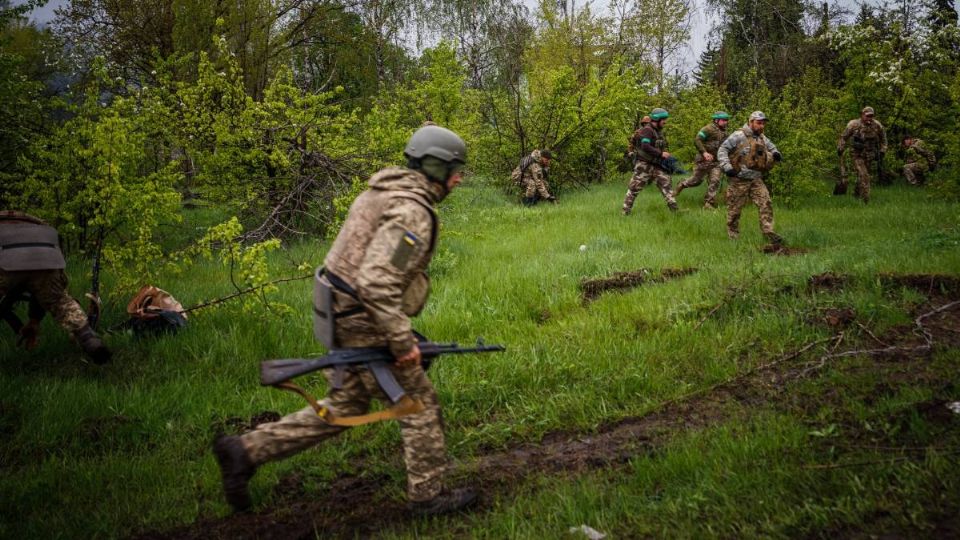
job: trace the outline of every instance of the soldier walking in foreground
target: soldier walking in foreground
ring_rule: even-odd
[[[903,168],[903,175],[909,184],[917,186],[922,185],[925,181],[925,173],[936,169],[937,163],[936,157],[934,153],[926,148],[922,140],[915,138],[910,135],[905,135],[902,142],[906,154],[905,159],[905,164]]]
[[[636,197],[643,188],[650,183],[656,183],[670,211],[677,211],[677,205],[673,195],[670,176],[659,165],[671,156],[668,150],[668,142],[662,131],[669,116],[668,110],[657,108],[650,113],[651,123],[637,131],[631,139],[629,149],[636,162],[633,176],[629,184],[621,212],[625,215],[630,215]]]
[[[84,352],[97,364],[107,363],[111,358],[111,353],[90,325],[87,316],[76,300],[67,293],[68,279],[65,272],[66,262],[60,249],[58,232],[42,220],[24,213],[12,211],[0,211],[0,294],[3,298],[0,316],[7,320],[12,327],[17,327],[16,318],[11,311],[13,302],[22,299],[30,300],[30,322],[17,328],[21,340],[27,348],[33,348],[37,343],[40,320],[45,312],[49,312],[60,325],[71,334]]]
[[[774,232],[772,204],[769,193],[763,180],[764,176],[782,157],[776,146],[763,134],[767,119],[763,111],[756,111],[750,114],[748,123],[725,140],[718,150],[717,157],[723,171],[730,179],[726,195],[728,209],[727,226],[728,236],[732,239],[739,238],[739,221],[742,209],[750,199],[758,206],[760,226],[765,237],[774,245],[783,244],[783,239]]]
[[[323,280],[331,289],[335,348],[388,347],[397,361],[388,368],[409,397],[423,402],[425,410],[399,418],[403,442],[411,510],[427,515],[463,509],[477,498],[473,489],[443,490],[442,482],[447,462],[439,399],[421,364],[421,354],[409,320],[424,306],[429,287],[426,271],[434,252],[439,225],[434,207],[461,182],[466,156],[465,142],[453,132],[437,126],[425,126],[415,132],[406,145],[407,168],[387,168],[375,174],[369,181],[369,189],[356,199],[341,230],[324,261]],[[342,432],[346,427],[328,423],[310,406],[274,422],[261,425],[242,436],[221,436],[214,442],[214,452],[220,465],[227,502],[239,512],[252,506],[247,485],[259,465],[294,455]],[[390,403],[368,367],[355,366],[323,370],[331,389],[320,403],[338,418],[365,414],[373,398]]]
[[[854,119],[849,122],[838,140],[837,152],[842,161],[846,145],[850,145],[854,164],[858,178],[854,196],[859,198],[865,203],[869,203],[870,191],[870,172],[872,167],[877,167],[887,150],[887,140],[884,128],[875,118],[875,113],[872,107],[867,106],[863,108],[859,119]],[[847,190],[846,176],[842,175],[834,191],[835,196],[845,194]]]
[[[712,123],[706,125],[698,132],[694,140],[698,153],[695,162],[695,171],[692,177],[679,183],[673,194],[675,198],[684,189],[700,185],[703,181],[704,177],[708,177],[708,185],[704,200],[704,209],[716,209],[716,196],[720,189],[722,177],[717,158],[717,151],[727,137],[726,127],[729,121],[729,115],[723,111],[716,111],[712,117]]]
[[[556,204],[557,200],[549,191],[547,185],[547,173],[553,154],[548,150],[535,150],[521,160],[520,165],[513,171],[512,176],[519,179],[519,183],[523,192],[522,203],[526,206],[532,206],[541,200],[546,200]]]

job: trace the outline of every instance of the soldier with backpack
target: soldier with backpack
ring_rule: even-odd
[[[883,162],[883,157],[887,150],[887,140],[885,130],[881,123],[875,119],[875,110],[868,106],[862,109],[860,118],[850,120],[838,140],[837,152],[842,161],[847,144],[851,145],[851,151],[857,175],[857,184],[853,194],[865,203],[869,203],[871,182],[870,175],[871,167],[876,167]],[[840,182],[835,186],[834,195],[842,195],[846,193],[847,187],[845,175],[841,175]],[[883,172],[878,167],[878,173]]]
[[[549,149],[538,149],[522,159],[519,165],[512,171],[511,178],[513,183],[521,188],[523,194],[522,203],[526,206],[532,206],[541,200],[547,200],[554,204],[558,201],[555,196],[550,193],[547,184],[547,171],[553,156]]]

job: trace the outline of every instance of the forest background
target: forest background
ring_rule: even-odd
[[[936,149],[943,165],[931,181],[936,191],[953,198],[960,194],[957,176],[949,174],[959,153],[960,34],[952,0],[906,1],[847,10],[839,5],[786,0],[709,0],[717,21],[692,77],[673,69],[690,38],[690,0],[612,0],[609,4],[544,1],[533,11],[518,2],[474,0],[259,0],[234,3],[176,0],[63,2],[51,24],[41,29],[29,24],[23,15],[44,2],[36,0],[17,6],[0,2],[0,70],[0,207],[24,209],[48,220],[61,231],[70,252],[95,257],[116,280],[115,291],[122,296],[170,265],[184,269],[198,253],[230,261],[239,287],[265,284],[264,255],[288,238],[332,234],[369,174],[384,165],[402,163],[403,141],[427,119],[449,127],[467,139],[473,176],[503,186],[521,156],[543,146],[559,154],[550,176],[556,190],[579,189],[617,176],[627,139],[643,115],[657,105],[673,112],[667,131],[676,154],[689,163],[695,154],[691,138],[717,108],[731,112],[737,127],[751,110],[762,109],[772,118],[768,133],[784,151],[785,163],[771,175],[770,184],[781,205],[805,194],[822,192],[839,167],[833,150],[838,132],[865,104],[875,107],[892,143],[887,166],[896,171],[900,136],[910,132]],[[215,205],[226,219],[200,232],[179,226],[184,206]],[[435,43],[415,51],[401,43]]]

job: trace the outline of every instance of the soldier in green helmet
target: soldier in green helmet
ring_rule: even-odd
[[[637,131],[631,141],[631,145],[636,162],[633,176],[629,184],[621,212],[625,215],[630,215],[636,197],[642,188],[651,183],[656,183],[670,211],[677,211],[677,205],[673,196],[671,178],[659,164],[670,157],[667,140],[662,130],[669,116],[669,112],[662,108],[655,108],[650,114],[651,123]]]
[[[679,184],[674,192],[674,198],[684,189],[700,185],[706,176],[708,179],[708,185],[704,200],[704,209],[716,209],[716,196],[719,191],[722,180],[722,174],[717,157],[717,151],[727,137],[726,129],[729,121],[729,115],[723,111],[717,111],[712,116],[712,122],[703,127],[697,134],[694,140],[698,153],[695,162],[695,171],[693,176]]]

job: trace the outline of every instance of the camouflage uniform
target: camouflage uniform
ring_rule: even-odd
[[[388,167],[370,179],[370,189],[357,198],[339,235],[325,258],[325,269],[353,288],[363,305],[346,292],[334,287],[334,311],[341,314],[360,308],[355,314],[337,319],[335,338],[339,347],[388,346],[397,357],[410,351],[416,343],[409,318],[419,312],[425,302],[429,287],[425,272],[432,256],[437,234],[437,222],[433,207],[446,193],[445,188],[416,171]],[[439,495],[447,462],[440,407],[435,390],[420,366],[402,367],[390,365],[395,378],[411,398],[422,400],[427,410],[399,418],[405,451],[404,455],[408,476],[408,496],[411,501],[425,501]],[[274,422],[261,425],[240,438],[253,466],[287,457],[340,433],[347,428],[327,424],[310,406]],[[366,412],[373,398],[391,404],[367,368],[351,367],[343,370],[341,384],[334,385],[335,369],[324,370],[331,388],[321,402],[336,416],[355,416]]]
[[[718,162],[723,170],[739,170],[738,174],[730,179],[726,195],[728,209],[727,222],[728,235],[732,238],[739,237],[739,220],[743,207],[751,200],[758,206],[760,226],[763,233],[767,238],[775,242],[781,241],[774,231],[774,225],[772,204],[769,193],[763,181],[763,176],[773,165],[775,153],[780,154],[775,145],[764,134],[756,135],[748,124],[734,133],[723,142],[718,151]],[[752,159],[750,157],[751,149],[762,154]]]
[[[541,163],[541,150],[535,150],[523,161],[528,163],[521,163],[522,176],[521,183],[525,200],[554,200],[547,187],[546,172]]]
[[[700,130],[694,140],[698,152],[695,162],[695,171],[693,176],[678,185],[674,196],[684,189],[700,185],[703,181],[704,177],[708,177],[708,185],[704,200],[704,209],[716,209],[716,196],[720,189],[722,178],[722,173],[717,160],[717,152],[720,146],[727,138],[726,130],[721,128],[715,123],[711,122]],[[703,157],[704,152],[714,157],[712,161],[706,161]]]
[[[924,183],[925,179],[925,173],[935,168],[937,163],[935,154],[926,148],[922,140],[918,139],[912,139],[910,144],[906,148],[905,164],[903,168],[903,175],[911,185],[920,185]]]
[[[32,269],[22,268],[18,265],[4,264],[4,258],[0,258],[0,296],[10,293],[27,292],[34,301],[44,310],[50,313],[63,328],[72,334],[76,334],[88,325],[87,315],[78,303],[67,292],[68,280],[64,271],[65,265],[58,244],[47,247],[24,247],[17,250],[43,250],[51,252],[44,257],[51,257],[50,264],[38,264],[44,268]],[[0,227],[50,227],[45,222],[27,214],[13,211],[1,211],[0,216]],[[7,252],[14,255],[14,249]]]
[[[839,138],[837,150],[841,158],[847,144],[850,143],[852,156],[858,179],[854,195],[860,198],[865,202],[869,202],[870,192],[870,171],[876,167],[876,162],[880,154],[885,154],[887,150],[887,141],[885,131],[881,123],[875,119],[869,124],[858,118],[850,121]],[[837,189],[839,193],[846,193],[846,178],[842,176]]]
[[[661,158],[661,154],[668,149],[668,142],[663,133],[652,125],[648,125],[636,131],[630,140],[629,151],[635,158],[634,174],[628,186],[622,209],[623,214],[629,214],[640,191],[648,184],[655,183],[658,187],[668,207],[672,210],[677,210],[677,204],[673,195],[671,178],[658,164]]]

